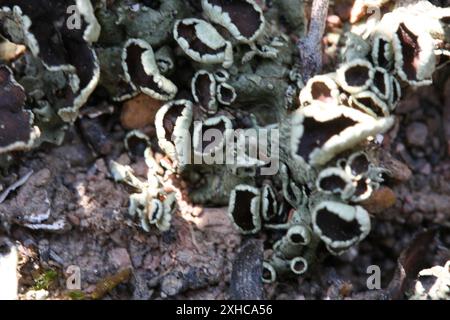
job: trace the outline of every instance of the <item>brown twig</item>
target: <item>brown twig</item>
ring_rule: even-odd
[[[298,46],[300,53],[301,74],[305,82],[322,70],[322,39],[325,31],[327,14],[328,14],[329,0],[313,0],[309,30],[307,36],[299,41]]]

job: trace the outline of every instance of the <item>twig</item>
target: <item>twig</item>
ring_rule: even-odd
[[[300,53],[300,60],[301,69],[300,71],[304,81],[306,82],[312,77],[320,72],[322,68],[322,39],[325,31],[327,14],[328,14],[329,0],[314,0],[312,7],[309,30],[307,36],[299,41],[298,46]]]

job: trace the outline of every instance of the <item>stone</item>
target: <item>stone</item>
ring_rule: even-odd
[[[110,251],[108,255],[110,261],[112,265],[119,269],[123,269],[131,267],[132,265],[129,253],[128,252],[125,248],[115,248]]]

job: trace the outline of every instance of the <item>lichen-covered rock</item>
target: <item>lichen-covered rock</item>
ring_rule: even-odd
[[[86,0],[28,1],[0,1],[0,30],[11,42],[24,44],[28,50],[0,69],[0,153],[29,149],[43,142],[61,143],[70,124],[77,120],[81,106],[105,101],[120,108],[123,103],[122,125],[132,131],[125,135],[124,146],[131,157],[143,157],[149,168],[145,180],[128,166],[112,161],[109,166],[114,179],[132,188],[128,209],[130,216],[147,232],[170,230],[180,196],[175,187],[164,185],[175,176],[184,182],[189,199],[196,204],[220,206],[228,205],[228,215],[238,232],[249,235],[266,232],[266,260],[263,266],[263,281],[269,283],[290,275],[302,275],[314,266],[316,254],[320,244],[334,254],[339,254],[366,238],[371,228],[370,213],[363,207],[382,184],[386,170],[380,166],[375,148],[377,141],[395,122],[394,111],[406,88],[429,84],[436,69],[448,53],[448,8],[438,8],[425,1],[395,9],[386,14],[362,35],[346,33],[346,46],[336,54],[341,59],[331,72],[314,76],[304,84],[296,63],[298,51],[286,30],[291,27],[300,38],[305,30],[304,0],[263,1],[245,0],[90,1]],[[144,93],[153,103],[130,107],[139,100]],[[146,133],[133,130],[148,126],[148,119],[153,120]],[[367,1],[359,1],[360,9],[367,7]],[[366,13],[354,13],[353,21]],[[79,29],[70,27],[80,21]]]

